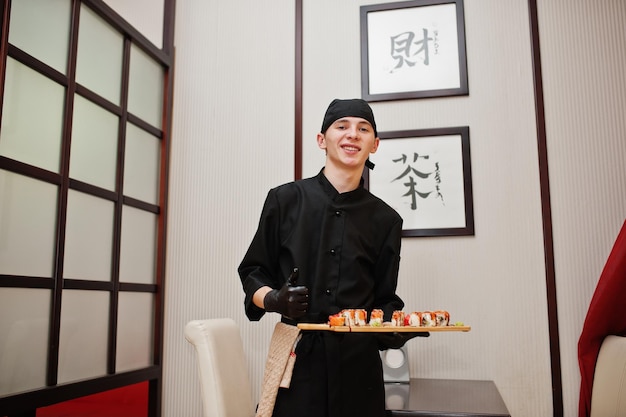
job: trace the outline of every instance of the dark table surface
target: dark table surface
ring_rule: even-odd
[[[510,417],[508,410],[493,381],[483,380],[428,379],[427,379],[417,378],[410,380],[410,383],[386,383],[386,389],[388,416],[422,416],[457,417],[461,416],[482,417]]]

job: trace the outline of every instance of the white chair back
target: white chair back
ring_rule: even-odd
[[[185,327],[185,339],[194,346],[197,354],[199,374],[202,394],[204,417],[254,417],[254,407],[252,399],[252,393],[242,341],[238,326],[235,321],[229,318],[219,318],[217,319],[195,320],[189,322]]]
[[[626,337],[622,337],[613,335],[609,335],[604,340],[601,346],[597,359],[593,382],[590,417],[626,417]]]

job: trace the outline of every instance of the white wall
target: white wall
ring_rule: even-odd
[[[465,3],[470,96],[464,97],[373,103],[380,131],[470,125],[470,133],[476,236],[404,239],[399,291],[409,309],[444,308],[473,328],[468,334],[440,334],[409,342],[413,377],[494,379],[513,417],[552,415],[545,276],[527,1],[472,0]],[[164,416],[201,416],[201,409],[193,349],[183,340],[182,329],[187,320],[223,316],[234,317],[240,325],[257,397],[274,316],[257,323],[249,323],[243,315],[242,296],[236,269],[255,228],[266,191],[273,186],[293,179],[294,27],[294,2],[289,0],[205,1],[178,1],[176,13],[176,58],[167,263]],[[625,81],[620,72],[626,62],[625,4],[619,0],[538,0],[544,83],[565,416],[577,415],[579,381],[576,344],[593,290],[626,213]],[[304,1],[304,175],[314,175],[324,160],[314,141],[324,110],[332,97],[360,97],[359,7],[366,1]]]
[[[187,321],[200,318],[232,317],[240,324],[251,376],[257,396],[273,325],[272,317],[259,323],[249,323],[244,315],[242,290],[236,269],[256,228],[262,204],[269,187],[293,179],[294,129],[294,54],[295,8],[292,0],[210,1],[185,1],[177,1],[176,22],[176,55],[166,278],[165,365],[164,416],[201,416],[201,408],[195,358],[192,347],[183,338],[183,328]]]
[[[576,415],[580,383],[577,354],[577,345],[587,309],[601,272],[619,231],[626,218],[626,95],[626,80],[622,72],[626,62],[626,3],[620,0],[603,0],[599,2],[559,0],[539,1],[539,16],[548,144],[558,306],[565,416]]]

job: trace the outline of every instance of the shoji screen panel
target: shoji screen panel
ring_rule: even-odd
[[[167,191],[160,178],[167,178],[166,139],[170,103],[167,98],[171,57],[156,47],[100,0],[3,0],[2,5],[3,21],[2,64],[2,115],[0,129],[0,376],[0,411],[19,415],[49,404],[142,381],[151,381],[152,413],[159,413],[157,389],[160,385],[160,362],[163,268],[162,264],[165,233],[164,205]]]

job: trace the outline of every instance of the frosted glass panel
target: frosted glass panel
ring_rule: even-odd
[[[59,350],[59,367],[58,382],[63,383],[91,377],[106,375],[107,349],[108,316],[110,293],[101,291],[71,290],[63,290]]]
[[[114,203],[109,201],[73,190],[69,190],[68,199],[64,269],[64,278],[84,279],[100,281],[111,281],[111,267],[113,232]]]
[[[103,0],[106,3],[159,49],[163,48],[163,28],[165,4],[165,0],[133,0],[132,2],[127,0]]]
[[[57,201],[58,187],[53,185],[0,169],[0,274],[48,277],[52,277],[54,264]]]
[[[26,390],[44,387],[46,382],[46,376],[49,318],[51,294],[50,290],[13,288],[0,288],[0,343],[0,396]]]
[[[69,44],[71,9],[71,0],[19,0],[11,2],[11,11],[9,37],[9,42],[19,48],[62,73],[66,73],[67,60]]]
[[[11,58],[7,58],[7,65],[2,122],[0,134],[0,155],[39,167],[54,172],[59,172],[63,120],[63,112],[65,88]]]
[[[123,36],[101,18],[88,7],[83,4],[81,10],[78,43],[76,81],[110,101],[119,105],[120,99],[122,72],[123,46]]]
[[[153,204],[158,204],[159,177],[160,151],[160,139],[129,123],[127,125],[127,131],[125,158],[124,171],[124,195],[132,197]]]
[[[117,147],[117,142],[119,118],[106,110],[76,94],[74,107],[73,130],[71,147],[70,170],[70,177],[110,190],[115,191]]]
[[[129,292],[119,292],[119,298],[117,348],[116,372],[120,372],[150,366],[152,363],[153,330],[154,302],[154,294]]]
[[[136,46],[132,44],[131,48],[130,69],[128,107],[130,112],[157,128],[161,128],[163,96],[164,71],[162,66],[152,59],[144,52]]]
[[[151,284],[155,284],[155,248],[157,225],[157,217],[155,214],[124,205],[122,215],[121,249],[120,260],[120,281],[136,283]]]

